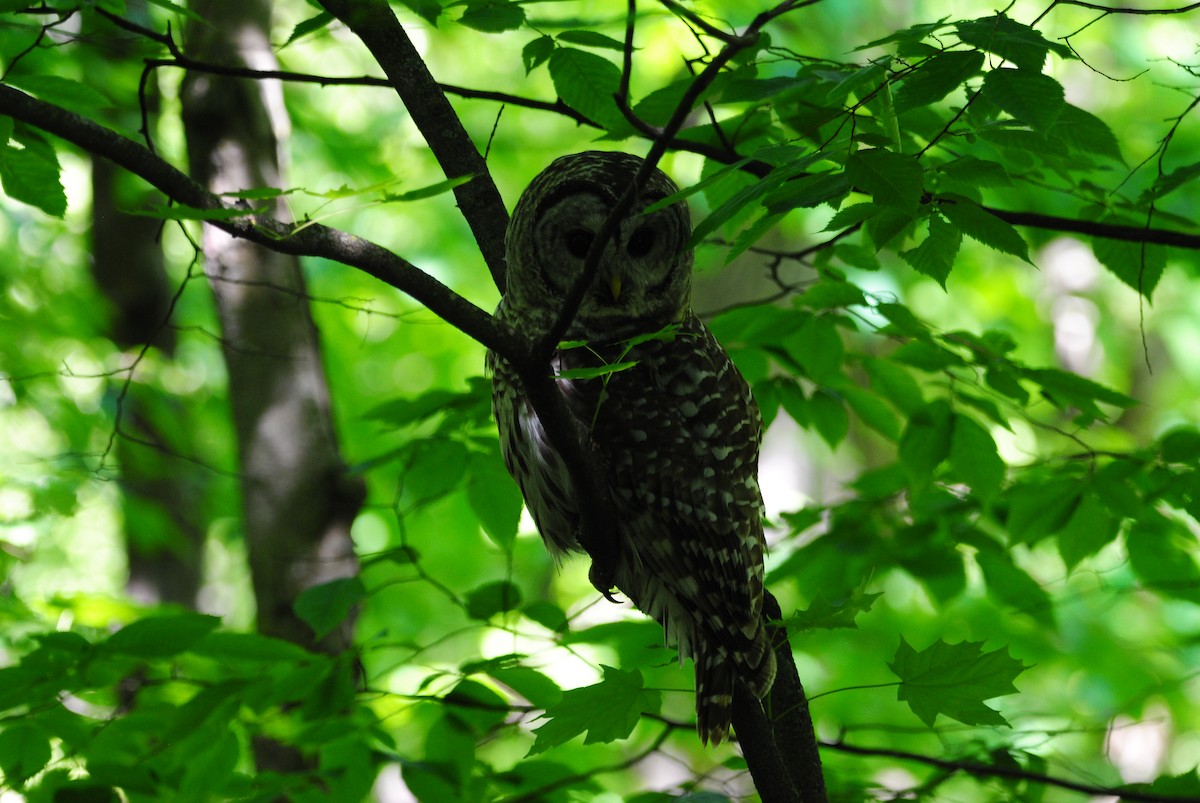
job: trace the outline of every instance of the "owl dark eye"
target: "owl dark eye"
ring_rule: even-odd
[[[643,227],[634,233],[630,238],[627,245],[627,251],[630,256],[636,258],[642,257],[649,253],[653,248],[656,242],[657,238],[656,232],[650,227]]]
[[[585,259],[593,241],[594,237],[593,233],[584,229],[577,228],[567,232],[565,236],[565,245],[567,250],[570,254],[578,259]]]

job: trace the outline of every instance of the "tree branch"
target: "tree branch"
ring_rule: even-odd
[[[503,355],[517,356],[525,344],[515,332],[420,269],[390,251],[354,235],[316,223],[290,225],[246,209],[246,215],[230,219],[207,221],[232,235],[283,253],[329,259],[361,270],[402,291],[475,340]],[[143,179],[175,201],[202,210],[236,209],[139,143],[65,109],[34,98],[7,85],[0,85],[0,112],[66,140],[88,152],[107,159]]]
[[[470,175],[475,177],[453,190],[461,211],[473,233],[497,287],[504,292],[504,236],[508,222],[508,213],[480,152],[468,135],[439,85],[435,82],[426,65],[385,0],[320,0],[322,6],[357,35],[383,69],[448,178]]]
[[[1141,803],[1196,803],[1196,798],[1163,795],[1150,792],[1136,791],[1123,786],[1109,787],[1081,783],[1011,767],[939,758],[932,756],[885,748],[870,748],[839,742],[821,742],[823,748],[856,755],[889,758],[919,763],[952,772],[962,772],[973,776],[1022,780],[1069,790],[1099,797],[1116,797],[1123,801],[1137,801]]]

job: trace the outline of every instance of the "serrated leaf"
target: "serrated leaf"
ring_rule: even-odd
[[[366,590],[359,577],[346,577],[309,587],[299,594],[293,605],[296,615],[310,627],[318,639],[323,638],[334,630],[350,616],[352,610],[366,598]]]
[[[505,550],[510,548],[516,536],[523,506],[520,492],[496,452],[484,454],[473,454],[470,461],[466,492],[468,501],[484,532],[498,546]]]
[[[875,600],[882,596],[882,593],[867,593],[860,586],[850,596],[830,601],[819,595],[805,610],[798,611],[792,616],[783,621],[789,631],[797,632],[818,629],[858,628],[855,619],[858,614],[870,611]]]
[[[1054,79],[1038,71],[1021,69],[998,68],[990,71],[985,75],[983,86],[984,96],[1017,120],[1044,134],[1058,119],[1065,105],[1065,94],[1062,86]]]
[[[972,418],[955,413],[948,459],[954,476],[968,484],[977,495],[987,501],[996,499],[1006,474],[1006,465],[998,454],[995,442],[990,433]]]
[[[22,147],[14,147],[6,140],[0,143],[0,184],[7,195],[15,200],[31,205],[56,218],[62,218],[66,213],[67,201],[61,178],[61,169],[55,152],[49,143],[39,136],[16,127],[10,135],[18,141]]]
[[[1017,22],[1000,12],[994,15],[973,20],[958,22],[956,26],[959,37],[963,42],[999,56],[1026,70],[1041,71],[1048,51],[1053,51],[1060,57],[1070,59],[1075,57],[1068,46],[1047,40],[1035,28]]]
[[[1015,256],[1032,265],[1028,255],[1028,246],[1022,237],[1013,226],[967,199],[957,196],[945,196],[937,206],[939,212],[943,214],[967,236],[997,251]]]
[[[558,40],[593,48],[614,50],[620,52],[624,52],[624,42],[592,30],[580,29],[573,29],[560,32],[555,36]]]
[[[265,212],[265,207],[254,208],[226,207],[211,208],[205,209],[179,204],[174,204],[169,206],[157,206],[146,209],[127,209],[121,210],[126,214],[163,220],[182,221],[186,220],[203,221],[222,221],[235,219]]]
[[[1170,172],[1157,177],[1152,186],[1142,194],[1140,200],[1143,204],[1151,200],[1162,198],[1181,187],[1200,178],[1200,161],[1176,169]]]
[[[405,6],[436,27],[438,18],[442,12],[442,5],[440,0],[399,0],[401,4]]]
[[[894,102],[896,112],[900,114],[917,107],[936,103],[977,73],[983,65],[984,57],[980,51],[949,51],[936,54],[924,62],[899,85]]]
[[[474,619],[485,621],[497,614],[519,609],[522,601],[522,595],[519,587],[508,581],[494,581],[477,587],[468,593],[465,600],[467,614]]]
[[[596,685],[564,691],[561,701],[547,710],[545,714],[546,722],[535,729],[536,739],[528,755],[535,755],[562,744],[586,731],[585,744],[606,743],[628,737],[637,723],[642,713],[658,711],[660,704],[660,692],[645,690],[641,673],[636,670],[626,671],[603,665],[603,680]]]
[[[327,27],[336,19],[332,13],[324,11],[301,22],[294,26],[292,32],[282,47],[287,47],[287,46],[302,38]]]
[[[1157,286],[1166,268],[1167,261],[1166,248],[1152,243],[1140,243],[1104,238],[1092,238],[1092,249],[1098,261],[1125,284],[1149,300]]]
[[[1001,163],[995,161],[980,159],[974,156],[964,155],[938,167],[938,171],[956,181],[964,183],[974,187],[1007,187],[1012,185],[1012,180],[1005,166]]]
[[[103,651],[145,658],[169,657],[183,652],[219,626],[220,618],[212,616],[188,613],[147,617],[130,623],[99,644],[99,648]]]
[[[943,289],[946,289],[946,282],[962,243],[962,232],[938,213],[934,211],[928,218],[928,235],[916,248],[900,252],[900,256],[916,271],[935,279]]]
[[[510,0],[466,0],[467,8],[459,19],[461,24],[482,32],[497,33],[517,29],[525,23],[525,13],[523,8]]]
[[[813,208],[822,204],[837,201],[847,195],[851,190],[850,182],[843,172],[811,174],[787,182],[764,197],[762,203],[772,214],[798,208]]]
[[[900,645],[889,669],[901,679],[898,695],[927,726],[932,727],[939,713],[969,725],[1009,725],[997,711],[983,704],[985,700],[1017,693],[1012,681],[1027,668],[1011,657],[1006,649],[982,653],[983,642],[964,642],[952,644],[939,640],[918,653],[902,637]]]
[[[1097,117],[1086,111],[1070,104],[1064,104],[1058,119],[1050,132],[1050,136],[1058,138],[1067,143],[1070,148],[1083,153],[1103,156],[1119,163],[1124,163],[1119,142],[1108,125]]]
[[[1127,408],[1138,404],[1137,400],[1077,374],[1057,369],[1024,369],[1023,376],[1041,386],[1044,394],[1060,408],[1077,407],[1095,418],[1102,419],[1103,417],[1093,402],[1097,401],[1123,408]]]
[[[553,36],[543,35],[527,43],[522,49],[522,59],[527,75],[534,69],[547,61],[556,48]]]
[[[848,206],[841,209],[834,215],[822,231],[838,231],[858,225],[878,213],[879,208],[876,204],[868,202]]]
[[[112,108],[113,104],[101,90],[93,86],[59,76],[42,74],[17,74],[5,76],[5,83],[13,85],[45,101],[92,116],[99,111]]]
[[[421,200],[451,191],[475,178],[475,174],[471,174],[447,179],[410,191],[398,193],[382,193],[379,200],[384,203],[401,202],[407,202]]]
[[[910,217],[916,214],[923,192],[923,169],[914,157],[880,148],[857,151],[846,162],[845,176],[857,189],[871,195],[876,204],[888,207]]]
[[[565,103],[589,119],[609,129],[622,129],[628,126],[616,105],[613,98],[619,87],[620,71],[618,67],[603,57],[575,48],[557,47],[548,58],[548,67],[556,92]]]

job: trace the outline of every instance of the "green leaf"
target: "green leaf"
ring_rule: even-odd
[[[934,212],[929,216],[928,227],[928,235],[917,248],[900,252],[900,256],[918,272],[933,278],[946,290],[946,282],[962,242],[962,232],[938,213]]]
[[[1110,514],[1104,504],[1092,492],[1084,493],[1070,518],[1058,534],[1057,539],[1058,550],[1068,570],[1072,571],[1082,560],[1096,553],[1116,538],[1120,522]]]
[[[620,72],[618,67],[603,57],[579,49],[559,47],[550,54],[548,66],[555,89],[565,103],[589,119],[611,130],[623,130],[629,126],[615,104],[614,95],[619,88]]]
[[[980,71],[985,57],[980,51],[949,51],[938,53],[922,63],[900,84],[895,96],[894,104],[898,115],[917,107],[936,103]]]
[[[416,504],[428,503],[459,488],[465,478],[469,457],[468,449],[458,440],[438,439],[417,441],[413,446],[403,474],[403,493]]]
[[[1167,258],[1166,249],[1160,245],[1148,243],[1144,244],[1133,242],[1103,238],[1092,238],[1092,249],[1098,261],[1125,284],[1149,300],[1157,286],[1166,268]]]
[[[18,790],[25,781],[43,770],[51,758],[51,749],[49,737],[39,728],[32,725],[18,722],[0,731],[0,768],[3,772],[5,785]]]
[[[451,191],[475,178],[475,174],[470,174],[448,179],[417,189],[400,193],[383,193],[379,200],[385,203],[414,201],[436,196]]]
[[[100,88],[58,76],[42,74],[17,74],[5,76],[5,83],[13,85],[43,100],[65,108],[92,116],[101,111],[112,108],[113,104]]]
[[[544,35],[527,43],[522,50],[522,59],[527,75],[550,58],[556,47],[553,37]]]
[[[174,204],[169,206],[157,206],[146,209],[123,209],[126,214],[163,220],[182,221],[186,220],[207,221],[224,221],[245,217],[266,211],[265,207],[254,208],[232,207],[200,208],[179,204]]]
[[[1127,408],[1138,404],[1137,400],[1118,392],[1077,374],[1056,369],[1026,369],[1022,372],[1024,377],[1040,385],[1045,395],[1059,408],[1077,407],[1092,420],[1104,420],[1104,416],[1093,402],[1101,402],[1122,408]]]
[[[194,644],[219,626],[219,617],[190,613],[180,614],[153,616],[134,621],[119,630],[99,645],[103,651],[142,658],[157,658],[173,656],[187,650]]]
[[[614,50],[623,53],[625,47],[624,42],[592,30],[580,29],[573,29],[560,32],[555,36],[558,40],[593,48]]]
[[[910,217],[916,214],[923,192],[923,170],[915,157],[878,148],[858,151],[851,155],[846,164],[845,175],[856,189],[871,195],[876,204],[887,207]]]
[[[832,203],[838,201],[849,193],[851,188],[849,180],[844,173],[831,173],[811,174],[787,182],[764,197],[762,203],[773,214],[797,208],[813,208],[824,203]]]
[[[1195,428],[1186,426],[1181,426],[1172,429],[1163,435],[1159,441],[1160,455],[1165,462],[1187,464],[1200,467],[1200,431]]]
[[[585,367],[559,370],[555,376],[559,379],[591,379],[609,376],[616,373],[634,368],[639,364],[635,361],[625,361],[589,367]]]
[[[468,593],[465,601],[467,614],[474,619],[485,621],[497,614],[519,609],[522,601],[522,595],[519,587],[508,581],[494,581],[477,587]]]
[[[809,286],[795,301],[797,306],[813,309],[826,309],[865,305],[866,301],[862,289],[851,282],[825,277],[816,284]]]
[[[1134,573],[1146,587],[1168,596],[1200,604],[1200,571],[1195,558],[1195,538],[1188,532],[1160,514],[1150,511],[1141,519],[1133,522],[1125,536],[1125,544]]]
[[[902,433],[901,425],[897,417],[881,398],[858,387],[847,386],[838,388],[839,393],[854,412],[864,423],[890,440],[897,442]]]
[[[1064,140],[1072,150],[1108,158],[1119,163],[1124,163],[1119,142],[1107,124],[1092,114],[1071,104],[1064,104],[1057,120],[1050,132],[1051,136]]]
[[[834,600],[827,600],[822,596],[818,596],[805,610],[800,610],[782,622],[789,631],[796,632],[818,629],[857,629],[855,619],[858,614],[870,611],[875,600],[882,596],[882,593],[867,593],[860,587],[849,596]]]
[[[1012,225],[967,199],[957,196],[946,195],[937,206],[938,211],[944,215],[967,236],[997,251],[1015,256],[1032,265],[1028,252],[1028,246],[1022,237]]]
[[[938,171],[955,181],[981,188],[988,187],[1007,187],[1012,185],[1012,180],[1005,165],[999,162],[981,159],[973,156],[964,155],[938,167]]]
[[[555,604],[543,600],[539,600],[528,603],[521,608],[521,613],[527,618],[553,632],[563,633],[568,630],[570,624],[563,610]]]
[[[839,231],[858,225],[878,213],[879,208],[875,203],[866,202],[844,207],[836,213],[822,231]]]
[[[312,629],[318,639],[323,638],[334,630],[350,616],[352,610],[366,598],[366,590],[359,577],[346,577],[309,587],[299,594],[293,606],[296,615]]]
[[[298,645],[283,640],[254,633],[246,633],[215,631],[204,636],[192,645],[189,651],[193,654],[217,659],[223,662],[240,660],[254,662],[276,663],[305,661],[313,659],[313,654]]]
[[[535,706],[547,710],[561,702],[563,693],[559,685],[542,673],[524,666],[490,668],[488,674],[526,699]]]
[[[949,456],[954,428],[954,415],[948,403],[939,398],[913,414],[900,440],[898,454],[901,464],[914,484],[926,484],[932,480],[935,469]]]
[[[1040,132],[1047,132],[1058,119],[1065,105],[1065,94],[1062,85],[1049,76],[1037,71],[1007,68],[997,68],[986,73],[983,85],[984,97],[998,106],[1017,120]]]
[[[324,11],[295,25],[291,33],[282,47],[286,47],[307,36],[328,27],[336,19],[332,13]]]
[[[1082,488],[1078,480],[1071,477],[1052,477],[1018,482],[1005,495],[1009,508],[1006,524],[1013,543],[1034,543],[1061,530],[1072,517],[1079,502]]]
[[[1015,64],[1020,68],[1032,71],[1040,71],[1044,64],[1047,52],[1051,50],[1062,58],[1069,59],[1075,58],[1069,47],[1047,40],[1035,28],[1016,22],[1001,12],[991,16],[957,23],[956,28],[961,41],[997,55]]]
[[[1014,610],[1027,615],[1051,629],[1055,626],[1054,605],[1047,591],[1023,569],[1016,565],[1011,556],[996,545],[979,550],[974,557],[982,573],[990,595]]]
[[[977,495],[987,501],[995,500],[1005,477],[1007,467],[998,454],[995,442],[990,433],[972,418],[955,413],[949,455],[949,462],[954,476],[968,484]]]
[[[822,389],[812,395],[808,403],[809,420],[822,438],[832,448],[836,448],[845,438],[849,430],[849,417],[844,403],[830,392]]]
[[[400,4],[405,6],[424,19],[432,25],[436,26],[438,18],[442,12],[442,3],[438,0],[399,0]]]
[[[818,383],[827,383],[835,376],[840,373],[845,351],[843,343],[832,318],[813,315],[803,325],[785,338],[782,344],[787,353],[800,364],[809,378]]]
[[[61,182],[61,169],[53,146],[38,134],[18,125],[10,130],[10,135],[22,147],[13,147],[6,136],[0,143],[0,184],[7,195],[15,200],[31,205],[54,217],[61,218],[65,215],[67,204],[65,191]]]
[[[523,502],[518,488],[506,470],[497,451],[484,454],[473,454],[470,461],[466,492],[468,501],[483,530],[494,543],[503,549],[510,549],[516,536],[523,506]]]
[[[511,0],[466,0],[467,8],[459,19],[460,23],[476,30],[491,33],[497,33],[517,29],[525,23],[525,12],[519,5]]]
[[[581,733],[588,732],[583,744],[607,743],[628,737],[637,723],[642,713],[656,713],[660,705],[660,692],[645,690],[641,673],[636,670],[626,671],[603,665],[603,681],[592,686],[564,691],[561,701],[547,710],[545,714],[547,722],[535,729],[536,739],[528,755],[536,755],[568,741]]]
[[[886,398],[903,413],[911,415],[926,404],[919,385],[909,370],[889,360],[870,357],[863,362],[872,387],[877,394]]]
[[[927,726],[932,727],[939,713],[969,725],[1008,726],[1007,722],[998,712],[984,704],[985,700],[1017,693],[1012,681],[1027,668],[1009,655],[1007,649],[982,653],[983,642],[963,642],[953,645],[940,640],[918,653],[902,637],[900,645],[889,669],[901,679],[898,695]]]

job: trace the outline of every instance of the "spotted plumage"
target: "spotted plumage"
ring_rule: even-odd
[[[763,550],[762,507],[756,472],[763,425],[747,385],[715,338],[690,309],[690,222],[683,202],[643,215],[645,207],[676,192],[675,184],[657,170],[603,252],[597,272],[566,334],[568,345],[557,352],[547,370],[560,378],[557,383],[607,482],[620,532],[615,584],[639,608],[663,624],[667,640],[695,661],[698,730],[702,741],[720,742],[728,733],[734,684],[740,679],[755,696],[764,696],[772,684],[776,665],[762,617]],[[507,287],[497,314],[533,339],[549,331],[601,225],[640,167],[640,158],[618,153],[589,152],[557,159],[530,184],[516,206],[506,239]],[[492,352],[493,400],[504,458],[550,551],[558,558],[578,548],[578,510],[566,468],[525,398],[519,379],[503,360]]]

